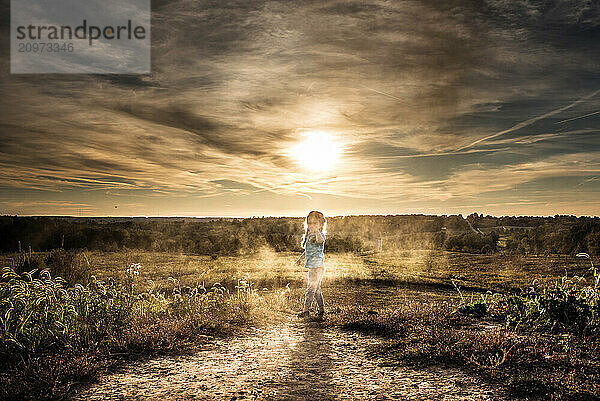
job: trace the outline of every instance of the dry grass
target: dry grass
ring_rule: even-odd
[[[502,320],[480,320],[456,312],[462,300],[453,287],[453,281],[462,288],[467,300],[478,299],[477,291],[503,291],[526,286],[535,278],[542,282],[559,278],[565,273],[585,275],[589,267],[584,260],[563,256],[472,255],[437,251],[387,251],[367,256],[355,254],[328,254],[324,290],[330,311],[330,324],[346,329],[371,332],[389,340],[386,346],[376,350],[376,355],[389,363],[452,363],[474,370],[492,380],[502,380],[519,395],[575,399],[578,393],[589,397],[600,396],[597,389],[600,378],[599,346],[597,340],[540,333],[524,333],[506,329]],[[139,297],[135,320],[119,335],[119,343],[101,350],[81,349],[77,352],[58,353],[48,350],[25,357],[0,373],[1,388],[10,389],[3,397],[59,398],[68,392],[72,383],[93,378],[99,368],[143,355],[160,352],[184,352],[191,349],[207,335],[227,335],[249,325],[268,324],[301,305],[306,269],[292,265],[298,254],[286,252],[277,253],[265,248],[260,253],[236,257],[220,256],[216,258],[194,255],[130,251],[111,253],[90,252],[86,255],[96,280],[106,281],[111,278],[132,288],[132,293]],[[206,313],[187,297],[196,287],[210,288],[217,282],[228,292],[228,301]],[[234,299],[240,280],[246,280],[248,299]],[[126,267],[140,263],[139,276],[131,277]],[[4,262],[9,265],[11,255],[3,255]]]
[[[459,302],[436,301],[428,302],[417,300],[396,304],[393,308],[379,307],[363,308],[352,305],[340,307],[331,316],[331,323],[344,329],[364,332],[378,335],[385,339],[379,347],[373,349],[373,355],[389,365],[404,364],[422,367],[431,364],[449,364],[471,370],[490,380],[505,385],[516,399],[593,400],[600,396],[600,340],[596,339],[531,332],[525,333],[507,329],[498,319],[490,318],[482,321],[456,312]]]
[[[452,288],[451,280],[462,287],[498,291],[526,286],[534,279],[551,280],[563,276],[566,270],[572,275],[587,273],[588,265],[580,259],[564,255],[535,256],[507,255],[503,254],[479,255],[440,251],[422,250],[387,251],[367,256],[348,253],[327,255],[326,281],[333,282],[399,283]],[[182,285],[192,286],[204,282],[210,284],[217,282],[225,285],[233,283],[237,277],[251,278],[257,288],[278,288],[288,284],[302,286],[306,275],[305,269],[292,265],[298,254],[289,252],[275,252],[265,247],[259,253],[241,256],[221,256],[215,259],[209,256],[133,251],[109,253],[91,252],[89,256],[93,274],[100,278],[112,277],[116,278],[123,277],[126,266],[132,263],[142,263],[144,279],[152,280],[157,287],[167,289],[173,286],[169,277],[177,278]],[[142,290],[149,282],[141,282]]]

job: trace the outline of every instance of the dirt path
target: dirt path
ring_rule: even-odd
[[[287,321],[277,326],[252,330],[246,335],[235,338],[217,340],[193,355],[167,357],[131,364],[119,372],[101,378],[100,382],[80,393],[76,399],[87,400],[161,399],[166,400],[210,399],[225,400],[335,400],[363,399],[378,400],[497,400],[505,398],[501,391],[460,370],[437,367],[418,370],[401,367],[382,366],[375,360],[368,357],[368,348],[381,339],[322,326],[318,323],[299,321],[292,316]]]

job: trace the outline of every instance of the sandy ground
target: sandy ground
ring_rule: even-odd
[[[304,322],[290,315],[283,323],[269,327],[252,329],[237,337],[214,340],[192,355],[165,357],[133,363],[114,373],[101,377],[100,381],[79,392],[75,400],[187,400],[191,399],[240,400],[445,400],[494,400],[507,399],[502,389],[493,387],[479,378],[457,369],[442,367],[430,367],[422,369],[388,366],[380,360],[369,356],[369,348],[384,340],[380,338],[341,330],[315,322]]]

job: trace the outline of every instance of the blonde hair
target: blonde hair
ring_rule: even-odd
[[[326,228],[327,222],[323,214],[319,211],[313,210],[307,216],[304,221],[304,234],[302,238],[302,245],[308,236],[309,231],[308,230],[309,225],[309,221],[315,221],[319,225],[319,229],[322,233],[326,233]]]

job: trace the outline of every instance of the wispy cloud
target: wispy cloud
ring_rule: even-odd
[[[444,184],[452,194],[473,195],[488,192],[511,190],[517,185],[534,182],[547,178],[579,177],[600,174],[600,155],[595,153],[583,153],[564,156],[557,156],[548,158],[542,161],[521,163],[496,167],[479,168],[475,166],[453,174]],[[548,194],[556,193],[557,188],[549,188]],[[560,188],[561,192],[565,188]]]
[[[600,179],[600,177],[596,176],[587,179],[576,185],[576,187],[579,187],[588,183],[596,181]]]
[[[0,123],[0,200],[13,201],[17,195],[90,203],[98,213],[115,213],[114,204],[122,204],[118,212],[143,214],[192,212],[254,214],[255,210],[276,214],[307,207],[394,212],[424,207],[454,211],[462,205],[516,206],[515,196],[545,205],[557,192],[550,180],[569,180],[569,189],[599,172],[596,155],[600,153],[598,98],[600,56],[595,39],[600,35],[600,17],[590,2],[560,2],[548,7],[532,1],[436,2],[427,1],[295,2],[258,1],[209,3],[185,0],[155,2],[153,10],[153,73],[147,76],[0,76]],[[307,171],[288,154],[306,129],[331,132],[345,149],[335,170],[318,174]],[[582,206],[595,209],[588,196],[597,195],[598,187],[592,183],[577,187]],[[10,210],[33,211],[33,206],[12,204]],[[514,186],[536,187],[531,197]]]
[[[598,114],[600,114],[600,111],[596,111],[594,112],[585,114],[585,115],[580,116],[567,119],[556,122],[559,124],[563,123],[580,119],[592,116]]]
[[[483,142],[509,133],[526,127],[538,121],[555,115],[563,112],[591,98],[600,93],[600,89],[599,89],[565,106],[551,111],[542,115],[521,122],[507,129],[479,139],[467,145],[459,147],[456,151],[460,151],[474,146]]]

